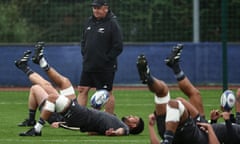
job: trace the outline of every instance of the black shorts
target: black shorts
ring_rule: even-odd
[[[105,90],[111,91],[113,86],[114,76],[115,76],[115,72],[82,72],[80,80],[80,86],[86,86],[94,88],[96,88],[96,90],[103,89],[107,89]]]

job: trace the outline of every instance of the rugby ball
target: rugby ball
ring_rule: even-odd
[[[223,92],[221,96],[220,102],[222,107],[224,111],[229,111],[234,107],[236,100],[235,96],[233,92],[234,91],[228,90],[227,90]]]
[[[90,101],[91,107],[93,107],[95,109],[101,109],[105,104],[108,100],[109,98],[109,92],[106,90],[97,90],[91,97]]]

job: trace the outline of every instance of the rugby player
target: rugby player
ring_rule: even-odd
[[[34,85],[38,85],[38,88],[47,93],[48,95],[47,99],[44,105],[38,121],[34,126],[34,127],[25,132],[18,134],[21,136],[42,136],[42,129],[46,121],[55,111],[63,116],[65,124],[70,127],[75,127],[80,128],[80,132],[90,132],[96,134],[111,136],[127,135],[132,134],[137,134],[141,133],[144,129],[144,123],[141,117],[135,116],[126,116],[122,118],[122,120],[111,114],[104,112],[80,106],[77,102],[75,93],[65,94],[59,94],[57,90],[53,86],[53,85],[31,69],[28,64],[30,53],[26,52],[19,60],[15,61],[15,65],[27,75],[29,79]],[[38,63],[48,74],[50,77],[58,79],[57,83],[61,86],[66,89],[66,93],[69,93],[73,87],[70,81],[65,77],[64,77],[48,64],[47,60],[43,57],[43,46],[39,46],[38,49],[35,49],[35,53],[32,59],[34,63]]]
[[[175,144],[188,143],[201,144],[205,143],[214,144],[220,143],[219,142],[210,124],[206,123],[198,123],[204,121],[204,114],[203,107],[201,103],[201,98],[198,91],[187,91],[190,85],[189,81],[181,70],[179,66],[178,67],[174,64],[179,60],[182,48],[182,45],[178,45],[173,48],[171,55],[166,59],[166,63],[172,67],[174,67],[176,77],[178,81],[181,81],[181,88],[185,93],[192,94],[189,96],[190,102],[195,103],[196,99],[200,100],[198,105],[196,107],[198,108],[191,109],[192,104],[183,99],[171,99],[169,90],[165,82],[154,77],[150,74],[150,70],[146,58],[143,54],[139,56],[137,62],[137,66],[140,78],[142,82],[146,84],[151,92],[155,93],[154,99],[155,103],[155,109],[154,113],[149,115],[149,124],[148,124],[150,136],[150,140],[152,144],[158,143],[159,144],[160,140],[158,139],[153,127],[156,121],[158,132],[162,140],[161,144]],[[199,108],[200,112],[197,110]]]

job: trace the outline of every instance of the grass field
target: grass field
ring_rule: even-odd
[[[72,144],[148,144],[149,142],[148,138],[149,138],[147,126],[145,125],[145,129],[143,133],[139,135],[135,136],[132,135],[128,136],[117,137],[95,136],[89,136],[85,133],[81,133],[77,131],[70,131],[62,129],[56,129],[50,128],[48,124],[43,129],[41,137],[22,137],[18,136],[18,133],[28,130],[30,128],[22,127],[17,127],[17,124],[23,120],[28,116],[27,102],[28,98],[28,91],[0,91],[0,144],[40,144],[44,143],[51,144],[63,144],[67,143]],[[147,124],[148,115],[153,111],[154,107],[153,98],[153,94],[146,90],[115,90],[114,94],[116,97],[116,108],[115,110],[118,117],[131,114],[140,116],[144,119]],[[220,88],[219,90],[200,90],[203,97],[204,105],[207,118],[209,117],[208,114],[210,110],[219,107],[219,99],[221,92]],[[172,90],[171,93],[172,97],[185,96],[178,90]]]

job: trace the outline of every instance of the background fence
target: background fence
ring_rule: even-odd
[[[0,9],[1,13],[0,18],[0,42],[5,43],[22,43],[35,42],[40,40],[48,42],[79,42],[81,38],[82,26],[85,19],[92,14],[90,4],[93,0],[0,0]],[[191,42],[193,39],[193,4],[194,0],[116,0],[110,0],[109,4],[114,13],[117,15],[123,30],[125,42],[167,42],[172,41]],[[221,0],[199,0],[199,16],[200,20],[199,24],[200,28],[200,41],[203,42],[209,41],[214,42],[221,41],[221,12],[222,4]],[[233,42],[239,42],[240,36],[240,21],[240,0],[226,0],[228,12],[227,16],[228,24],[228,41]]]
[[[110,7],[117,16],[123,31],[124,37],[124,52],[121,57],[125,58],[126,55],[131,56],[132,61],[120,62],[120,71],[117,75],[116,79],[116,83],[138,83],[138,78],[134,67],[136,55],[142,51],[149,55],[156,54],[151,52],[151,48],[162,53],[150,58],[154,65],[160,65],[158,57],[167,50],[162,45],[166,44],[170,47],[178,42],[188,43],[188,57],[184,60],[192,63],[186,65],[184,69],[188,69],[191,78],[196,84],[217,83],[221,83],[221,79],[227,83],[225,75],[229,77],[229,82],[236,84],[240,82],[238,58],[240,54],[239,48],[240,32],[240,0],[163,0],[109,0]],[[80,61],[73,61],[81,59],[79,43],[81,39],[82,27],[85,19],[92,15],[91,4],[92,0],[0,0],[0,48],[1,52],[0,63],[0,72],[2,76],[0,79],[0,85],[4,85],[9,86],[21,84],[23,80],[15,81],[16,78],[14,65],[11,65],[15,58],[22,54],[24,47],[31,48],[38,41],[44,41],[49,45],[57,45],[56,49],[59,48],[58,53],[49,49],[52,53],[53,63],[58,62],[60,65],[65,63],[64,59],[59,60],[58,54],[63,54],[65,58],[72,62],[71,70],[62,68],[59,72],[64,71],[64,74],[70,77],[75,84],[78,84],[81,67],[75,68],[74,64],[81,65]],[[122,77],[125,73],[126,68],[121,68],[121,64],[125,66],[128,65],[133,76],[125,78]],[[199,25],[199,43],[193,43],[196,25]],[[168,76],[161,73],[161,78],[170,82],[175,82],[172,75]],[[226,53],[224,49],[225,45],[220,42],[230,42],[231,46],[227,47]],[[226,25],[227,32],[225,36],[222,27],[224,21]],[[72,50],[77,51],[78,55],[72,56]],[[194,24],[194,19],[199,19],[199,22]],[[199,10],[194,7],[197,2]],[[156,73],[162,69],[157,68]],[[5,72],[11,74],[6,76]],[[223,53],[229,57],[227,59]],[[229,71],[229,74],[224,71],[225,70]],[[195,55],[190,54],[191,52]]]

